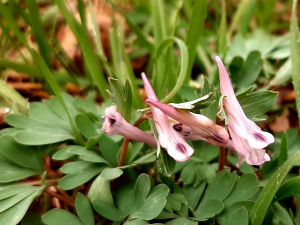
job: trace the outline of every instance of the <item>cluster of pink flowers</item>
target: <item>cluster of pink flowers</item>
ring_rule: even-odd
[[[218,55],[215,59],[218,64],[221,94],[225,96],[223,100],[223,108],[225,108],[229,133],[226,129],[221,126],[217,125],[210,119],[202,115],[192,113],[182,109],[178,109],[160,102],[159,101],[149,81],[143,72],[142,77],[148,99],[145,101],[150,105],[153,118],[156,125],[159,136],[159,143],[168,153],[172,157],[177,161],[181,162],[190,158],[194,154],[194,149],[184,140],[202,140],[210,143],[216,146],[222,146],[236,151],[238,156],[238,162],[237,166],[241,166],[244,161],[251,165],[260,165],[266,161],[270,160],[269,155],[265,152],[265,148],[270,144],[274,142],[274,138],[271,133],[264,132],[252,121],[247,118],[236,97],[231,84],[227,71]],[[118,113],[116,105],[106,108],[103,118],[104,122],[102,129],[109,135],[119,134],[129,139],[139,142],[143,142],[153,146],[158,145],[153,135],[149,134],[130,124]],[[168,116],[179,122],[176,124],[172,125]]]

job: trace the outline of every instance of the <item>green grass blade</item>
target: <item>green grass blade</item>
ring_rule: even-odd
[[[43,79],[40,69],[38,67],[27,64],[22,64],[14,62],[4,59],[0,59],[0,66],[4,66],[3,67],[12,69],[18,72],[27,74],[30,76],[37,77],[35,78]]]
[[[124,86],[126,82],[126,79],[129,79],[133,88],[133,106],[134,108],[138,108],[142,107],[142,103],[139,92],[139,88],[129,59],[127,54],[126,53],[124,45],[121,42],[119,35],[118,35],[116,27],[114,27],[110,32],[110,44],[112,52],[113,64],[115,69],[115,73],[116,79],[117,77]]]
[[[189,59],[188,69],[187,72],[188,76],[186,76],[185,83],[188,84],[190,77],[196,54],[197,45],[198,45],[202,34],[205,20],[206,16],[207,0],[203,0],[201,1],[195,1],[195,4],[192,15],[189,25],[188,31],[185,43],[188,49]]]
[[[13,88],[11,87],[1,79],[0,80],[0,95],[5,98],[9,100],[11,103],[16,102],[21,110],[22,111],[26,111],[24,110],[28,109],[29,105],[28,101],[18,92]]]
[[[153,43],[148,40],[146,36],[141,30],[126,14],[116,5],[110,0],[106,0],[126,19],[126,21],[134,33],[136,34],[139,41],[143,47],[147,48],[150,53],[153,54],[154,54],[155,50],[155,47]]]
[[[218,45],[218,52],[222,57],[225,52],[226,52],[227,46],[227,39],[226,35],[227,27],[227,19],[226,8],[226,4],[225,0],[222,0],[222,4],[221,17],[220,29]]]
[[[2,1],[0,1],[0,11],[2,15],[10,29],[12,29],[14,33],[26,48],[30,49],[30,47],[24,35],[20,29],[19,28],[18,24],[17,24],[15,19],[12,13],[8,7],[7,8],[6,4],[2,3]]]
[[[230,40],[231,38],[232,33],[236,30],[237,30],[243,17],[245,14],[249,6],[249,1],[241,1],[239,4],[238,8],[234,15],[233,16],[230,28],[229,29],[227,37],[227,40]]]
[[[178,91],[184,82],[187,76],[187,72],[189,59],[187,47],[183,41],[177,38],[173,37],[172,37],[164,40],[159,46],[157,50],[156,57],[156,59],[160,59],[159,58],[163,53],[165,49],[169,47],[169,45],[170,45],[175,42],[179,47],[181,51],[181,65],[179,77],[176,84],[174,88],[162,101],[164,103],[169,101]]]
[[[251,20],[252,14],[253,14],[256,1],[257,0],[249,0],[249,2],[245,13],[242,18],[240,22],[241,23],[240,26],[239,32],[245,37],[247,34],[248,30]]]
[[[62,95],[59,87],[52,73],[45,63],[40,55],[34,50],[32,50],[32,53],[40,68],[47,82],[53,91],[56,96],[57,96],[65,110],[69,118],[70,123],[76,140],[79,145],[84,145],[82,136],[81,135],[67,107]]]
[[[39,46],[40,52],[44,60],[49,68],[52,68],[51,57],[51,53],[49,44],[47,41],[47,37],[42,23],[41,18],[36,0],[26,0],[27,7],[29,11],[30,15],[31,26],[34,34],[35,34],[36,40]]]
[[[57,0],[55,0],[55,1],[59,8],[66,21],[70,27],[80,45],[88,69],[94,82],[102,96],[106,101],[109,97],[108,93],[106,92],[107,86],[108,88],[107,82],[103,74],[102,69],[100,66],[97,55],[96,55],[90,42],[88,36],[84,27],[80,24],[78,22],[66,7],[65,5],[65,1]]]
[[[261,225],[263,221],[269,207],[272,201],[274,196],[281,184],[283,180],[286,176],[289,171],[295,164],[297,162],[300,160],[300,151],[298,151],[287,160],[273,175],[270,179],[267,184],[262,191],[255,203],[250,213],[250,217],[251,223],[257,225]]]
[[[287,136],[286,132],[283,132],[281,140],[280,150],[278,158],[278,167],[281,167],[283,163],[287,160],[288,156],[288,147]]]
[[[290,27],[290,31],[291,35],[290,34],[291,40],[291,49],[292,69],[293,83],[296,96],[296,103],[298,114],[299,116],[300,114],[300,66],[299,68],[300,62],[300,35],[298,25],[296,10],[297,4],[297,0],[294,0],[293,3],[291,21]]]
[[[86,18],[85,7],[85,2],[84,4],[83,0],[77,0],[77,7],[79,12],[81,23],[85,29],[86,31],[87,29],[85,28],[87,28],[86,24],[87,24]]]
[[[167,23],[165,13],[164,15],[165,8],[163,2],[164,4],[164,1],[158,0],[152,0],[150,1],[151,5],[151,12],[153,23],[153,28],[155,44],[157,46],[165,39],[167,35],[166,24]]]
[[[93,32],[92,30],[93,37],[96,47],[96,48],[98,55],[100,55],[104,58],[106,59],[106,57],[104,53],[102,44],[101,39],[101,35],[99,30],[99,26],[97,20],[94,8],[91,0],[89,0],[88,3],[89,11],[91,15],[92,27]]]

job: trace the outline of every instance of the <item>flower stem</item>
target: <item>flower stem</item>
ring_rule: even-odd
[[[118,167],[123,166],[125,160],[128,147],[130,139],[129,141],[129,139],[124,137],[123,143],[122,146],[119,160],[118,165]],[[137,127],[138,126],[146,119],[148,118],[148,117],[145,112],[145,114],[141,115],[141,117],[135,122],[133,126]]]
[[[219,163],[218,172],[219,172],[224,169],[224,166],[226,162],[226,148],[222,147],[219,147]]]

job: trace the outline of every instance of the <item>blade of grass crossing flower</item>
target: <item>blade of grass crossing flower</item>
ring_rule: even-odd
[[[255,203],[250,213],[250,216],[251,224],[260,225],[261,225],[274,196],[290,169],[300,160],[300,151],[298,151],[288,159],[273,175],[269,180],[267,184],[262,191]]]
[[[292,14],[291,19],[290,30],[291,36],[291,49],[292,69],[293,83],[296,96],[296,103],[298,114],[299,116],[300,114],[300,66],[299,68],[300,62],[300,35],[298,25],[297,16],[296,11],[297,13],[297,0],[293,0]]]
[[[103,98],[106,100],[109,98],[108,94],[106,91],[107,87],[107,83],[102,71],[102,69],[99,64],[98,58],[95,52],[94,51],[87,34],[86,31],[82,25],[78,23],[75,18],[66,7],[65,5],[65,1],[57,0],[55,0],[55,1],[66,21],[70,27],[80,45],[88,69],[92,77],[93,81],[97,87]]]
[[[27,7],[29,11],[30,15],[31,26],[36,38],[36,40],[39,46],[40,52],[45,62],[49,68],[52,68],[51,57],[50,53],[51,53],[49,44],[47,40],[46,34],[42,23],[41,18],[36,0],[26,0]]]
[[[188,31],[185,43],[188,49],[189,59],[188,70],[187,72],[188,76],[186,76],[185,80],[185,84],[188,84],[190,77],[196,54],[197,45],[198,45],[202,34],[205,20],[206,16],[207,0],[204,0],[200,1],[195,1],[195,3],[191,19],[190,19]]]
[[[133,100],[133,106],[134,108],[138,108],[142,107],[142,102],[140,97],[138,85],[129,59],[124,46],[121,42],[115,26],[110,32],[110,42],[112,53],[113,63],[115,70],[115,74],[116,76],[121,82],[124,86],[126,79],[129,79],[133,88],[133,96],[132,94]]]
[[[226,8],[226,4],[225,0],[222,0],[221,18],[220,29],[218,44],[218,50],[219,54],[223,56],[223,54],[225,54],[227,47],[227,39],[226,35],[227,19]]]
[[[83,140],[81,135],[67,107],[60,90],[58,85],[53,75],[50,70],[45,63],[39,54],[34,50],[32,52],[34,57],[38,64],[45,78],[56,96],[57,96],[66,112],[69,118],[70,123],[76,140],[79,145],[83,145]]]

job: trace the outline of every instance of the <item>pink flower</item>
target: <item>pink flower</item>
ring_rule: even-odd
[[[265,162],[270,160],[270,158],[263,148],[274,142],[274,138],[273,135],[267,132],[263,132],[255,123],[247,118],[236,97],[231,84],[227,71],[220,58],[218,55],[215,59],[219,67],[220,87],[222,96],[228,96],[223,100],[223,104],[227,114],[229,120],[228,125],[229,130],[232,140],[232,147],[238,154],[239,161],[238,165],[240,166],[245,159],[248,164],[255,165],[259,165]]]
[[[156,147],[157,145],[156,141],[154,136],[141,130],[138,128],[130,124],[122,117],[120,113],[117,112],[117,108],[115,105],[108,107],[105,110],[105,114],[102,118],[104,122],[102,129],[104,132],[111,136],[112,135],[118,134],[123,136],[126,138],[139,142],[143,142]]]
[[[199,139],[207,141],[214,145],[219,146],[223,146],[229,141],[229,136],[226,130],[222,127],[214,124],[212,120],[202,115],[198,114],[194,114],[182,109],[177,109],[170,105],[167,105],[160,102],[149,99],[145,101],[152,106],[156,107],[166,114],[179,122],[184,125],[190,128],[194,132],[193,136],[197,135]],[[186,133],[190,131],[185,130]]]
[[[159,136],[159,142],[162,147],[166,149],[169,155],[177,161],[181,162],[189,159],[194,152],[194,149],[187,144],[181,135],[174,130],[167,116],[163,112],[156,108],[150,105],[152,111],[153,119],[156,124],[157,129]],[[154,91],[145,74],[142,72],[142,76],[144,83],[144,85],[148,98],[152,100],[159,101]]]

